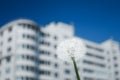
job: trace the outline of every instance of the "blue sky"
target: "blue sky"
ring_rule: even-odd
[[[70,23],[74,23],[75,29],[75,35],[89,40],[94,41],[99,43],[104,41],[104,40],[108,39],[112,36],[115,40],[120,41],[120,0],[0,0],[0,26],[1,26],[12,20],[20,18],[26,18],[31,19],[35,21],[40,25],[44,25],[49,23],[53,21],[58,22],[64,22],[70,24]]]

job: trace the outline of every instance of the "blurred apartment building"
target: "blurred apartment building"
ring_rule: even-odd
[[[59,22],[55,23],[53,22],[45,26],[44,27],[40,26],[33,21],[26,19],[20,19],[13,21],[1,27],[0,32],[0,80],[75,80],[75,75],[73,66],[70,63],[64,62],[57,58],[56,52],[57,44],[63,40],[74,37],[74,27],[75,26]],[[77,62],[78,68],[81,76],[81,80],[120,80],[120,52],[119,43],[111,39],[108,40],[100,44],[93,42],[80,38],[78,38],[83,40],[86,46],[87,50],[86,54],[83,59]]]

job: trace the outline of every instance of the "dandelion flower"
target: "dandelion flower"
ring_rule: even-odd
[[[85,45],[83,41],[81,39],[75,38],[71,38],[73,39],[68,39],[64,41],[60,42],[60,44],[58,44],[57,51],[58,58],[65,61],[70,62],[71,62],[71,57],[74,57],[75,58],[75,62],[76,61],[82,58],[84,55],[86,51]]]

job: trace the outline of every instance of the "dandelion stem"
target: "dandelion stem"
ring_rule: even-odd
[[[77,80],[80,80],[80,77],[78,72],[77,65],[75,61],[75,58],[73,57],[71,57],[74,67],[75,72],[76,74]]]

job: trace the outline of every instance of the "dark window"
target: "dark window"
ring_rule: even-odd
[[[57,58],[57,54],[55,54],[54,57]]]
[[[114,64],[115,67],[118,67],[118,64]]]
[[[48,41],[47,45],[50,46],[50,43]]]
[[[39,44],[46,45],[46,46],[50,46],[50,43],[45,41],[39,41]]]
[[[119,78],[116,78],[116,80],[120,80]]]
[[[25,48],[33,50],[36,50],[36,47],[32,45],[24,44],[23,43],[22,47]]]
[[[90,61],[85,60],[82,62],[93,65],[94,63]]]
[[[92,78],[88,77],[84,77],[84,80],[95,80]]]
[[[90,61],[86,60],[83,60],[83,63],[87,64],[94,65],[101,67],[105,67],[105,65],[103,64]]]
[[[56,76],[54,77],[58,77],[58,73],[53,74]]]
[[[104,57],[103,56],[95,55],[95,57],[100,59],[104,59]]]
[[[8,62],[10,62],[11,58],[9,57],[7,57],[6,60]]]
[[[35,56],[25,55],[19,55],[21,56],[21,60],[22,59],[30,60],[36,62],[37,60]]]
[[[57,47],[57,45],[54,45],[55,50]]]
[[[17,66],[17,70],[21,70],[30,71],[36,73],[37,72],[37,68],[32,66],[24,65],[19,65],[21,66]]]
[[[12,31],[12,27],[11,26],[8,30],[10,33]]]
[[[11,47],[10,46],[7,50],[9,53],[11,51]]]
[[[86,47],[92,49],[102,52],[105,51],[103,49],[95,47],[90,45],[86,45]]]
[[[115,55],[114,60],[117,60],[117,57]]]
[[[20,26],[21,26],[26,29],[30,29],[36,31],[36,32],[39,31],[39,27],[36,25],[37,26],[34,25],[22,23],[17,24]]]
[[[6,80],[11,80],[8,78],[6,78]]]
[[[70,74],[70,70],[66,69],[65,72],[66,74]]]
[[[8,39],[8,41],[9,43],[12,39],[10,36]]]
[[[68,66],[71,65],[69,63],[65,61],[64,64]]]
[[[83,71],[86,72],[90,73],[95,72],[93,70],[84,68]]]
[[[54,36],[54,39],[57,40],[57,36]]]
[[[56,63],[53,65],[56,67],[58,67],[58,64]]]
[[[50,75],[51,74],[50,71],[45,70],[41,70],[40,69],[39,74],[44,75]]]
[[[120,73],[117,71],[115,71],[115,75],[118,75]]]
[[[42,54],[50,55],[50,52],[42,50],[40,50],[39,53]]]
[[[71,80],[67,78],[66,78],[65,80]]]
[[[43,37],[45,37],[49,35],[43,32],[40,32],[40,36]]]
[[[25,34],[23,34],[23,38],[25,38]]]
[[[50,65],[51,64],[50,61],[43,60],[39,60],[39,64]]]
[[[3,36],[3,32],[0,32],[0,36]]]

